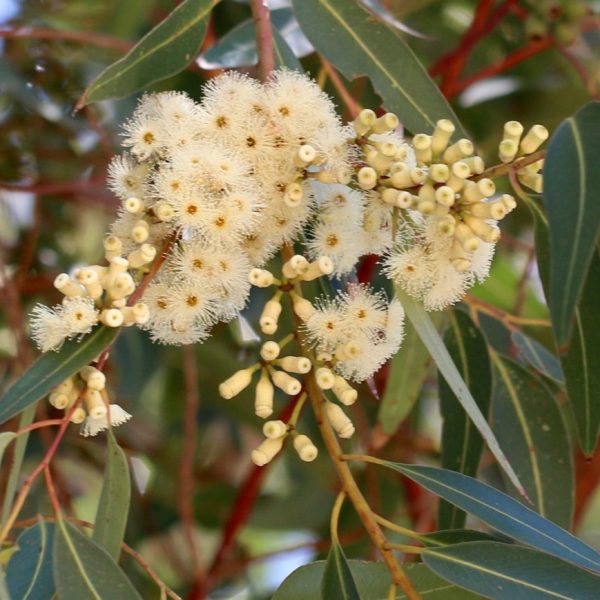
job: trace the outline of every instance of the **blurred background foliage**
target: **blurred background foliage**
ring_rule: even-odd
[[[141,331],[129,329],[120,336],[110,359],[108,378],[118,400],[135,417],[117,433],[132,465],[134,492],[126,542],[143,555],[170,587],[192,598],[195,572],[189,549],[196,547],[198,560],[207,568],[226,531],[256,493],[249,518],[213,573],[214,597],[265,598],[294,567],[323,555],[327,548],[329,515],[338,485],[325,451],[310,466],[285,453],[270,469],[258,475],[249,459],[250,450],[262,439],[249,392],[227,402],[218,397],[217,385],[236,368],[255,361],[258,349],[250,328],[257,323],[257,308],[251,304],[243,322],[220,326],[211,339],[194,348],[200,398],[196,421],[198,445],[192,486],[196,524],[191,545],[182,526],[179,501],[182,490],[179,469],[184,434],[186,388],[181,349],[152,345]],[[55,276],[79,263],[98,261],[104,232],[115,215],[117,201],[105,187],[106,166],[119,145],[119,126],[132,111],[137,98],[101,102],[73,115],[74,103],[92,79],[173,9],[174,0],[0,0],[0,239],[3,271],[15,276],[10,287],[4,274],[0,318],[0,376],[4,383],[27,364],[33,353],[20,325],[35,302],[55,303],[60,297],[51,284]],[[587,31],[561,48],[550,48],[497,75],[482,79],[451,96],[458,117],[491,163],[505,120],[544,124],[551,130],[587,101],[600,83],[599,31]],[[503,237],[490,279],[472,292],[483,303],[532,319],[548,319],[532,252],[532,222],[526,208],[521,207],[503,223]],[[359,444],[376,451],[384,444],[386,457],[405,462],[438,460],[440,431],[435,374],[430,367],[418,403],[393,435],[384,435],[377,421],[379,398],[385,385],[385,373],[361,389],[363,400],[354,409]],[[478,3],[470,0],[418,1],[372,0],[364,3],[378,16],[407,30],[402,34],[427,68],[458,45]],[[224,66],[250,70],[255,54],[249,8],[244,1],[223,0],[215,8],[201,57],[183,73],[153,86],[152,90],[178,89],[198,99],[202,82]],[[80,438],[74,426],[52,468],[62,504],[84,521],[93,521],[102,480],[105,440]],[[424,532],[434,526],[436,509],[432,496],[393,474],[366,469],[357,477],[374,508]],[[472,50],[464,72],[474,74],[524,47],[536,35],[543,37],[553,26],[550,20],[524,21],[511,13]],[[297,25],[287,1],[270,2],[275,23],[308,70],[336,100],[342,114],[348,115],[338,91]],[[577,533],[600,548],[600,496],[591,489],[576,514]],[[492,347],[523,361],[509,329],[497,314],[481,312],[481,325]],[[352,509],[343,510],[340,528],[348,557],[368,555],[370,546]],[[380,103],[366,78],[344,83],[361,106],[377,107]],[[40,482],[29,496],[21,518],[52,512]],[[156,587],[128,556],[122,563],[143,597],[151,597]],[[38,463],[51,438],[46,429],[31,436],[25,469]],[[526,328],[526,332],[547,348],[552,344],[548,329]],[[500,476],[485,458],[482,465],[485,478],[501,486]],[[315,424],[308,422],[303,427],[314,440],[319,438]],[[41,403],[38,416],[56,416],[51,407]],[[573,65],[573,59],[591,75],[585,82]]]

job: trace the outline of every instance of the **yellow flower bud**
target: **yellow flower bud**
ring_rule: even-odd
[[[169,221],[174,218],[175,213],[173,208],[170,204],[164,203],[160,203],[155,206],[153,210],[155,214],[160,221],[165,222]]]
[[[253,366],[237,371],[231,376],[219,385],[219,394],[225,399],[230,399],[237,395],[247,387],[248,387],[252,379],[252,376],[258,367],[258,365],[253,365]]]
[[[266,438],[274,439],[282,437],[286,434],[288,429],[287,424],[280,420],[271,420],[264,423],[262,431]]]
[[[117,308],[112,308],[110,309],[105,309],[101,311],[99,319],[103,324],[109,327],[119,327],[123,324],[124,318],[123,313]]]
[[[255,390],[255,414],[262,418],[268,418],[273,412],[274,387],[269,378],[267,371],[265,369],[261,374],[261,376]]]
[[[432,152],[434,156],[438,156],[444,152],[455,130],[454,124],[449,119],[442,119],[437,121],[432,137],[431,144]]]
[[[435,198],[437,202],[446,207],[450,207],[454,204],[455,200],[455,193],[453,189],[448,186],[441,186],[435,190]]]
[[[106,260],[110,262],[113,257],[120,256],[122,251],[122,243],[120,239],[115,236],[111,235],[106,237],[104,241],[105,256]]]
[[[49,396],[49,403],[57,409],[62,410],[66,408],[70,403],[69,397],[66,393],[54,391]]]
[[[268,438],[261,443],[251,454],[251,461],[258,466],[263,466],[269,463],[274,457],[281,450],[285,436],[274,439]]]
[[[296,436],[295,437],[293,442],[294,448],[302,461],[311,462],[317,457],[318,453],[318,449],[314,445],[308,436],[301,434]]]
[[[305,357],[288,356],[278,359],[274,362],[284,370],[291,373],[306,374],[311,370],[312,366],[311,361]]]
[[[250,272],[248,278],[249,282],[253,285],[257,287],[265,288],[273,285],[274,281],[274,276],[268,271],[263,269],[253,268]]]
[[[530,154],[534,152],[548,139],[549,135],[547,128],[542,125],[536,124],[531,127],[531,128],[523,138],[520,143],[519,148],[523,154]]]
[[[267,362],[275,360],[279,356],[280,350],[280,346],[274,341],[266,341],[262,346],[260,352],[260,356]]]
[[[77,407],[72,414],[70,420],[71,423],[78,424],[82,423],[85,419],[87,415],[86,414],[86,410],[81,407]]]
[[[357,174],[357,179],[359,187],[365,190],[369,190],[374,188],[377,183],[377,174],[375,170],[371,167],[362,167]]]
[[[85,294],[84,288],[76,282],[66,273],[62,273],[57,276],[54,280],[54,287],[67,297],[73,297],[84,296]]]
[[[450,176],[450,170],[447,164],[440,163],[432,164],[429,171],[429,175],[432,180],[437,183],[443,183],[447,182]]]
[[[271,373],[271,378],[274,385],[288,395],[295,395],[299,393],[302,387],[300,382],[283,371],[272,370]]]
[[[105,416],[107,413],[107,408],[101,393],[97,390],[88,387],[83,397],[87,412],[92,418],[99,418]]]
[[[512,120],[514,121],[509,121],[504,124],[503,133],[503,139],[507,139],[512,141],[518,145],[522,134],[524,129],[522,123]]]
[[[430,164],[432,159],[432,140],[431,136],[424,134],[418,134],[414,136],[412,141],[416,159],[418,164]]]
[[[157,251],[155,247],[151,244],[143,243],[141,247],[131,252],[127,257],[130,267],[134,268],[138,268],[153,261],[156,256]]]
[[[349,418],[338,405],[327,401],[325,405],[327,416],[334,430],[335,430],[339,437],[344,438],[348,438],[352,436],[355,430],[354,426]]]
[[[398,127],[399,123],[398,117],[393,113],[385,113],[384,115],[376,119],[371,128],[374,133],[379,134],[386,133],[392,131]]]
[[[126,200],[123,204],[124,209],[129,213],[134,214],[139,214],[143,212],[144,208],[144,202],[138,198],[132,197]]]
[[[332,371],[325,367],[321,367],[316,370],[315,375],[315,379],[317,384],[321,389],[326,390],[331,389],[334,385],[335,381],[335,377]]]
[[[279,316],[281,315],[282,308],[279,296],[277,294],[274,298],[266,302],[261,315],[259,322],[261,329],[265,334],[270,335],[274,333],[277,329]]]
[[[294,255],[287,261],[283,264],[282,271],[283,275],[288,279],[292,279],[298,276],[303,274],[307,270],[309,265],[308,260],[304,256],[300,255]]]
[[[517,143],[510,139],[505,139],[500,142],[498,150],[500,160],[504,163],[510,163],[515,157],[517,153],[519,148]]]
[[[356,132],[360,136],[365,135],[371,128],[377,119],[376,115],[373,110],[367,109],[363,109],[354,121],[353,126]]]
[[[141,244],[147,240],[149,236],[149,226],[147,222],[143,220],[138,220],[135,224],[131,230],[130,235],[134,242]]]
[[[308,320],[316,310],[310,301],[303,298],[294,292],[290,292],[290,296],[292,300],[292,305],[294,313],[301,319],[304,321]]]
[[[303,281],[311,281],[321,276],[330,274],[334,271],[334,266],[330,258],[325,256],[323,256],[311,263],[310,263],[306,271],[301,277]]]
[[[444,152],[443,159],[448,165],[461,160],[465,157],[472,155],[474,151],[474,147],[472,142],[466,138],[462,138],[447,148]]]
[[[345,405],[349,406],[355,403],[358,396],[358,392],[353,388],[349,385],[345,379],[335,374],[335,381],[332,390],[337,399]]]

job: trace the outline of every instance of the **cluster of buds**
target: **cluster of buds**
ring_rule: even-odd
[[[540,147],[549,137],[549,132],[545,126],[537,124],[532,126],[523,137],[524,127],[519,121],[509,121],[504,125],[503,138],[499,145],[498,152],[500,160],[504,163],[510,163],[517,159],[530,155],[537,151]],[[537,193],[541,193],[543,189],[543,180],[542,171],[545,160],[541,159],[518,170],[517,177],[520,182]]]
[[[57,409],[66,411],[70,410],[73,404],[80,401],[79,405],[72,411],[70,421],[76,424],[82,424],[81,432],[82,436],[93,436],[111,426],[118,426],[129,420],[131,416],[117,404],[109,404],[108,395],[106,389],[106,379],[103,372],[92,366],[85,366],[75,376],[67,378],[52,391],[49,396],[49,403]]]
[[[536,42],[550,35],[562,46],[567,46],[574,42],[581,30],[582,23],[586,17],[594,14],[592,6],[587,2],[580,0],[545,0],[541,2],[534,0],[526,0],[525,5],[527,12],[527,17],[525,21],[525,31],[530,40]]]
[[[307,435],[303,434],[298,434],[291,425],[280,420],[272,420],[266,422],[263,426],[264,441],[251,452],[251,460],[258,466],[263,466],[267,464],[279,453],[283,446],[285,439],[290,435],[293,439],[293,446],[300,459],[306,462],[312,462],[318,455],[318,449]]]

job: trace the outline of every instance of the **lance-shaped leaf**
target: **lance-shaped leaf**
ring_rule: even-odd
[[[484,541],[480,542],[469,542],[441,548],[428,548],[422,554],[423,561],[437,574],[451,582],[492,599],[504,600],[508,598],[539,599],[555,599],[592,600],[598,597],[600,586],[600,577],[557,558],[540,552],[519,546]]]
[[[350,80],[363,75],[368,76],[387,109],[396,113],[404,126],[414,133],[431,133],[438,119],[446,118],[451,120],[457,125],[458,135],[463,135],[458,119],[441,93],[411,50],[398,35],[386,26],[378,22],[353,0],[293,0],[292,4],[297,18],[304,32],[315,47],[322,54]]]
[[[116,560],[119,556],[127,522],[127,517],[129,510],[131,486],[129,468],[126,456],[117,443],[111,428],[107,435],[107,460],[104,475],[103,485],[96,515],[94,532],[92,539],[101,546]]]
[[[492,414],[492,426],[510,461],[524,485],[529,497],[540,514],[566,528],[570,528],[573,508],[574,480],[570,445],[567,430],[560,410],[548,388],[530,372],[511,360],[493,353],[492,357],[495,373],[495,379]]]
[[[339,600],[360,600],[360,598],[349,566],[347,560],[341,547],[338,542],[333,542],[328,555],[321,584],[322,598],[339,598]]]
[[[2,432],[0,435],[0,465],[1,465],[4,453],[7,447],[10,443],[16,436],[16,432]]]
[[[455,395],[484,439],[488,447],[519,493],[525,495],[524,489],[517,476],[498,443],[496,438],[455,365],[431,319],[421,304],[413,299],[397,287],[395,292],[405,309],[407,317],[416,329],[421,339],[429,351],[439,370]]]
[[[18,551],[11,558],[6,569],[6,584],[11,598],[22,600],[51,600],[55,593],[52,569],[52,551],[55,528],[54,523],[41,522],[25,530],[17,540]]]
[[[559,359],[549,350],[544,346],[531,337],[526,335],[519,331],[515,331],[511,333],[511,340],[524,360],[525,360],[538,371],[547,377],[564,386],[564,377]]]
[[[54,539],[54,580],[58,596],[65,599],[92,600],[141,600],[140,596],[124,573],[111,556],[104,550],[72,524],[60,518],[57,523]]]
[[[468,529],[449,529],[429,533],[419,534],[415,537],[428,546],[443,546],[452,545],[465,542],[484,541],[493,541],[503,543],[507,543],[511,540],[504,540],[499,537],[480,531]]]
[[[483,521],[499,532],[525,544],[597,572],[600,572],[600,554],[575,536],[508,495],[471,477],[452,471],[434,467],[403,464],[377,460],[377,463],[398,471],[421,485],[430,491]]]
[[[461,311],[454,311],[450,319],[450,326],[444,337],[445,344],[462,377],[483,415],[487,418],[490,403],[492,388],[492,377],[487,345],[480,331],[467,314]],[[439,377],[439,390],[443,422],[442,433],[442,466],[469,475],[476,475],[483,447],[483,440],[471,420],[454,394],[445,379]],[[457,528],[464,527],[466,514],[442,499],[439,506],[438,527],[443,528]]]
[[[69,340],[64,343],[59,352],[48,352],[44,354],[24,373],[19,377],[0,400],[0,423],[6,421],[49,393],[53,388],[91,362],[107,347],[113,342],[118,334],[118,328],[98,327],[90,334],[84,337],[80,342],[76,340]]]
[[[303,72],[302,65],[283,36],[278,30],[274,28],[272,33],[273,37],[273,46],[276,64],[277,68],[287,68],[301,72]]]
[[[429,353],[411,323],[407,322],[405,326],[405,334],[402,345],[389,364],[389,373],[383,397],[378,412],[378,420],[384,432],[391,435],[395,432],[400,424],[409,414],[418,398],[426,378],[431,361]],[[440,315],[432,316],[437,322],[441,321]]]
[[[561,124],[550,140],[544,168],[544,204],[548,220],[550,240],[550,287],[549,302],[556,340],[560,348],[568,343],[572,331],[574,314],[585,282],[588,269],[600,229],[600,171],[598,167],[600,160],[600,102],[592,102]]]
[[[298,568],[287,577],[273,596],[272,600],[290,600],[328,598],[335,599],[341,597],[336,594],[329,596],[322,596],[320,586],[325,567],[325,561],[318,561]],[[457,587],[445,581],[436,575],[425,565],[415,563],[402,565],[404,570],[417,592],[426,600],[474,600],[481,597]],[[349,567],[361,600],[384,600],[388,598],[389,589],[392,582],[388,568],[384,563],[369,562],[351,559],[346,562]],[[393,600],[404,600],[408,598],[398,586]]]
[[[123,98],[153,83],[174,75],[186,68],[195,58],[205,35],[207,19],[217,0],[185,0],[171,12],[169,16],[147,34],[122,58],[105,69],[87,89],[77,103],[76,110],[90,103],[113,98]]]
[[[600,291],[600,251],[596,250],[593,255],[588,275],[579,304],[575,311],[575,327],[569,348],[560,358],[570,402],[574,415],[580,447],[585,454],[591,455],[596,446],[600,429],[600,404],[597,400],[600,395],[600,378],[593,375],[600,363],[600,313],[597,308],[597,304]],[[540,206],[532,198],[526,198],[527,204],[534,217],[536,252],[541,279],[547,298],[549,293],[550,280],[550,253],[548,227],[548,221]]]

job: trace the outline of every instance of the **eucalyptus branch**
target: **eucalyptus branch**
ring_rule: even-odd
[[[542,149],[509,163],[503,163],[495,165],[485,170],[480,174],[472,178],[472,180],[477,181],[486,178],[492,179],[506,175],[507,175],[511,172],[515,172],[544,158],[546,153],[546,149]]]
[[[258,58],[258,72],[260,80],[264,82],[267,81],[275,67],[275,63],[270,12],[267,4],[267,0],[251,0],[250,3],[255,25],[257,54]]]

